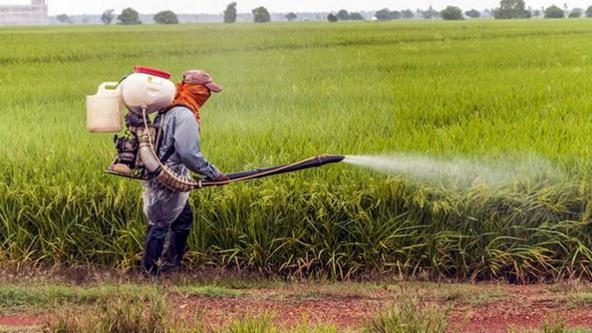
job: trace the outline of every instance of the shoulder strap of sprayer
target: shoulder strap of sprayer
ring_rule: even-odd
[[[175,152],[174,144],[173,146],[172,144],[169,148],[161,158],[161,163],[165,164]],[[158,112],[163,116],[172,109],[178,106],[185,106],[182,104],[174,104]],[[161,132],[161,134],[159,138],[158,146],[160,147],[163,137]]]
[[[164,165],[166,163],[175,152],[174,144],[173,146],[172,144],[166,152],[161,159],[161,161]]]

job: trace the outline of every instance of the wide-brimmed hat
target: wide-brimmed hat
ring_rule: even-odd
[[[202,70],[188,70],[183,75],[183,82],[190,84],[200,84],[205,86],[211,91],[217,93],[223,90],[222,86],[214,82],[210,74]]]

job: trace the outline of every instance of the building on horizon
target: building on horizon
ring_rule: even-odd
[[[48,9],[47,0],[31,0],[31,5],[0,5],[0,26],[5,25],[46,25],[49,23],[48,14]]]

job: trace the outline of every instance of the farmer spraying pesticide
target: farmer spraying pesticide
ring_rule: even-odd
[[[209,180],[222,182],[229,179],[203,157],[200,147],[199,127],[201,120],[201,109],[213,93],[218,93],[223,90],[219,85],[215,84],[207,73],[197,70],[193,70],[185,73],[182,80],[177,86],[177,94],[172,106],[160,112],[154,122],[154,126],[160,129],[157,154],[161,162],[177,174],[188,178],[190,170],[205,176]],[[166,235],[168,234],[168,246],[161,269],[173,268],[179,266],[182,260],[193,219],[192,211],[188,202],[189,192],[182,192],[169,188],[161,183],[156,179],[150,179],[143,184],[145,188],[143,197],[145,213],[149,222],[148,232],[146,236],[143,265],[146,270],[152,273],[157,273]],[[133,112],[129,116],[136,117]]]
[[[191,190],[270,176],[343,161],[345,157],[338,155],[323,155],[285,165],[236,173],[225,175],[203,157],[200,147],[200,135],[201,109],[213,93],[220,93],[223,89],[214,82],[209,74],[199,70],[192,70],[185,73],[182,80],[175,86],[169,79],[171,74],[151,68],[136,67],[134,72],[119,82],[102,83],[96,96],[87,96],[87,129],[92,132],[119,133],[123,127],[122,109],[124,104],[130,112],[125,117],[126,132],[115,136],[117,155],[107,170],[111,174],[144,181],[144,212],[149,222],[145,243],[143,266],[150,273],[157,274],[161,271],[179,266],[182,260],[193,219],[191,208],[188,203],[189,194]],[[190,170],[202,176],[194,179],[190,176]],[[158,114],[152,122],[149,115],[153,113]]]
[[[223,89],[213,81],[208,73],[198,70],[192,70],[184,73],[182,81],[175,86],[168,80],[171,74],[150,68],[136,67],[134,73],[129,75],[118,84],[119,88],[111,91],[99,90],[99,96],[91,96],[88,101],[89,115],[89,129],[99,132],[120,129],[121,120],[116,117],[120,114],[117,99],[121,98],[130,111],[124,119],[129,131],[124,136],[115,138],[119,155],[107,171],[114,174],[145,180],[143,197],[144,211],[149,223],[144,246],[143,266],[148,272],[155,274],[163,270],[179,266],[184,254],[193,219],[192,209],[188,203],[189,194],[187,186],[192,180],[189,175],[190,170],[203,175],[207,181],[224,182],[229,179],[203,157],[200,147],[199,127],[201,120],[201,109],[213,93],[220,93]],[[98,113],[105,115],[104,102],[112,100],[112,116],[101,122]],[[158,113],[152,124],[148,116],[149,113]],[[164,246],[167,236],[168,240],[166,251]],[[111,99],[102,97],[109,94]]]

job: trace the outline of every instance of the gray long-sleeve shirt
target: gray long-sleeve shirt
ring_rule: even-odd
[[[189,109],[183,106],[177,106],[165,113],[159,115],[155,120],[155,124],[160,126],[162,130],[162,137],[159,150],[159,157],[163,158],[172,147],[174,147],[174,154],[167,160],[177,164],[183,164],[192,171],[203,175],[213,180],[217,178],[220,174],[219,170],[205,159],[201,151],[200,144],[200,137],[198,124],[194,115]]]
[[[215,179],[221,174],[218,169],[204,158],[200,148],[200,138],[198,124],[192,112],[184,106],[177,106],[165,113],[159,115],[155,120],[155,125],[160,126],[161,132],[160,144],[158,154],[162,160],[174,147],[174,152],[164,163],[175,172],[185,176],[189,176],[189,170],[199,173],[210,179]],[[144,211],[150,224],[167,227],[179,216],[187,202],[189,193],[171,191],[154,180],[144,182]]]

